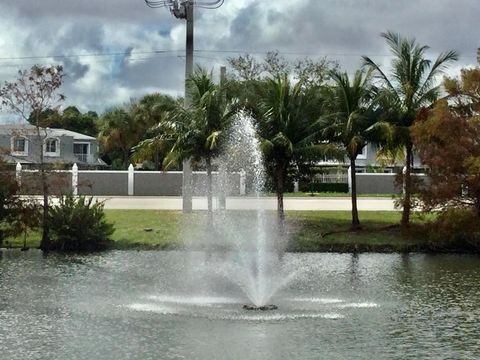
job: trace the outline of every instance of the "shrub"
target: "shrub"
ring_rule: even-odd
[[[93,202],[93,198],[88,198],[81,196],[77,198],[71,195],[67,195],[59,198],[60,200],[59,204],[51,207],[49,211],[48,220],[51,233],[51,250],[66,251],[94,251],[106,249],[114,229],[112,224],[106,222],[102,202]]]
[[[473,208],[449,208],[440,213],[436,220],[429,225],[428,238],[431,248],[435,250],[469,250],[480,251],[480,220]]]
[[[20,233],[14,223],[21,208],[22,204],[17,194],[18,190],[18,186],[15,177],[14,172],[8,169],[6,164],[0,159],[0,246],[2,243],[4,238],[10,236],[14,236]]]
[[[347,183],[328,183],[312,182],[310,183],[300,183],[300,188],[299,190],[303,192],[331,192],[344,193],[348,193],[349,189]]]
[[[23,235],[23,249],[27,249],[27,235],[29,230],[35,230],[41,227],[41,217],[43,211],[40,203],[33,198],[27,198],[25,199],[19,200],[16,206],[15,213],[14,217],[11,220],[11,226],[16,230],[9,235],[16,236]]]

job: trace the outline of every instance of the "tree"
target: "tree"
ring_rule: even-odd
[[[208,208],[210,215],[213,209],[212,190],[212,160],[219,152],[225,131],[229,126],[236,109],[231,102],[227,102],[219,86],[213,82],[211,74],[199,67],[188,80],[188,88],[192,101],[190,107],[185,107],[182,101],[177,101],[170,97],[158,94],[146,97],[141,101],[137,109],[137,119],[144,118],[149,118],[150,127],[144,139],[135,148],[132,156],[137,162],[152,158],[163,158],[162,167],[166,169],[177,166],[185,159],[192,159],[197,162],[205,161],[207,173],[207,186]]]
[[[55,109],[47,108],[40,114],[40,118],[41,118],[40,122],[46,126],[53,128],[61,128],[63,124],[62,120],[62,116],[58,108]],[[37,120],[34,113],[31,113],[28,119],[27,120],[31,125],[35,126]]]
[[[99,140],[102,146],[102,153],[107,155],[110,159],[113,166],[125,169],[129,166],[131,150],[139,142],[144,131],[144,129],[137,126],[135,119],[128,110],[118,107],[107,111],[102,117],[99,135]]]
[[[259,60],[248,54],[239,56],[234,58],[228,58],[227,60],[231,70],[227,79],[225,87],[227,99],[238,99],[242,106],[254,114],[257,109],[257,100],[258,82],[271,78],[286,76],[290,77],[294,82],[301,81],[302,87],[307,88],[324,88],[330,79],[330,71],[338,68],[338,63],[330,60],[324,57],[316,60],[306,58],[297,60],[293,62],[287,60],[277,52],[268,52],[264,58]]]
[[[412,131],[412,137],[423,163],[427,166],[427,172],[431,182],[421,191],[422,202],[425,210],[444,209],[451,207],[473,207],[480,220],[480,122],[480,68],[463,70],[462,71],[460,80],[447,78],[444,82],[446,90],[449,94],[450,104],[445,100],[439,101],[431,111],[424,111],[413,126]]]
[[[73,106],[69,106],[63,110],[62,117],[61,115],[62,121],[60,128],[72,131],[91,136],[96,137],[98,133],[97,125],[98,119],[98,114],[93,111],[89,111],[85,113],[80,112],[77,107]]]
[[[166,141],[163,135],[163,130],[161,125],[169,115],[179,104],[177,100],[167,95],[157,93],[151,94],[145,96],[132,107],[132,114],[137,124],[141,124],[146,129],[142,140],[133,148],[132,159],[137,162],[149,161],[153,161],[157,169],[162,169],[163,160],[173,145],[172,141]]]
[[[228,58],[227,61],[234,73],[237,79],[241,81],[258,80],[263,71],[262,66],[256,59],[249,54],[244,55],[240,55],[235,58]]]
[[[108,110],[100,119],[100,126],[99,139],[102,146],[102,152],[110,161],[113,167],[127,168],[129,164],[131,156],[137,161],[151,160],[152,159],[159,165],[161,155],[158,151],[161,149],[155,149],[155,144],[151,141],[142,142],[145,140],[154,138],[157,132],[157,124],[161,122],[167,112],[172,110],[176,104],[176,100],[169,96],[156,93],[147,95],[139,100],[133,100],[127,105]]]
[[[475,67],[477,68],[462,69],[460,79],[445,77],[443,85],[448,94],[448,98],[451,103],[450,109],[460,116],[471,117],[480,113],[480,67]]]
[[[362,151],[363,147],[367,145],[367,140],[373,137],[379,128],[387,128],[386,124],[377,121],[373,107],[375,105],[374,96],[374,91],[371,81],[371,71],[358,70],[351,82],[347,73],[342,73],[335,71],[330,74],[336,86],[330,88],[330,100],[329,113],[320,120],[324,135],[329,141],[339,143],[345,150],[350,162],[351,172],[351,183],[352,187],[351,191],[352,209],[352,228],[356,229],[360,227],[360,223],[358,215],[356,187],[356,158]]]
[[[139,100],[132,103],[130,111],[135,120],[138,125],[145,129],[148,129],[157,125],[164,117],[167,112],[171,111],[175,108],[177,101],[170,96],[158,93],[154,93],[152,94],[147,94]]]
[[[59,128],[73,131],[91,136],[96,136],[98,131],[96,123],[98,119],[97,113],[92,111],[83,114],[74,106],[69,106],[61,112],[58,108],[52,109],[48,108],[41,113],[41,122],[51,128]],[[35,116],[32,112],[27,120],[30,124],[35,125],[36,121]]]
[[[286,75],[279,75],[259,82],[257,84],[258,107],[255,111],[258,123],[258,130],[267,164],[267,169],[274,180],[274,184],[277,197],[277,206],[279,218],[283,224],[284,214],[283,195],[285,191],[285,183],[287,172],[295,157],[308,152],[318,152],[324,154],[324,147],[317,144],[319,129],[315,126],[320,113],[322,99],[317,87],[305,87],[302,80],[293,85]]]
[[[430,183],[421,193],[423,206],[427,210],[450,207],[474,206],[480,218],[480,146],[478,142],[480,135],[480,118],[467,118],[457,115],[449,107],[447,102],[443,100],[436,104],[434,108],[423,120],[419,119],[412,129],[412,135],[414,143],[418,150],[423,163],[427,166],[427,173],[430,179]]]
[[[0,89],[0,97],[3,106],[7,107],[26,121],[30,118],[36,129],[36,133],[43,198],[42,233],[42,237],[40,248],[45,251],[49,251],[49,227],[47,222],[49,206],[49,186],[47,176],[47,170],[44,158],[43,145],[47,136],[48,118],[44,115],[48,109],[56,110],[57,105],[65,99],[64,95],[57,93],[63,81],[64,75],[62,66],[56,66],[44,67],[36,65],[29,70],[19,70],[17,81],[9,82],[5,82]]]
[[[12,226],[18,214],[18,210],[20,207],[20,200],[17,195],[18,189],[18,185],[11,169],[8,169],[5,163],[0,158],[0,245],[1,245],[5,237],[15,234],[16,227]]]
[[[212,161],[219,151],[227,130],[236,111],[234,104],[226,102],[218,85],[213,82],[211,74],[199,68],[189,79],[188,90],[192,99],[191,106],[186,108],[180,105],[163,121],[159,125],[162,130],[160,140],[169,141],[173,144],[164,161],[165,168],[178,164],[185,159],[191,158],[196,161],[204,160],[207,172],[207,188],[208,210],[211,216],[213,207],[212,196]]]
[[[338,63],[330,60],[325,57],[319,59],[315,61],[309,58],[299,59],[292,62],[288,60],[276,51],[269,51],[263,59],[259,60],[249,54],[228,58],[227,61],[233,73],[233,78],[241,82],[246,82],[260,80],[270,77],[288,75],[292,75],[295,80],[302,80],[305,86],[315,85],[320,86],[329,80],[329,74],[330,70],[338,69]]]
[[[403,147],[405,152],[405,165],[403,209],[401,223],[403,227],[408,226],[410,221],[412,186],[411,172],[413,161],[413,145],[410,135],[410,129],[420,110],[431,105],[438,98],[440,91],[440,86],[436,84],[437,78],[444,70],[449,63],[458,59],[457,53],[453,51],[445,52],[439,55],[433,63],[424,57],[429,46],[421,46],[413,39],[404,38],[391,31],[381,34],[386,40],[394,57],[391,64],[391,73],[389,77],[382,71],[381,67],[368,57],[364,56],[364,64],[373,70],[383,86],[384,107],[388,121],[392,123],[395,128],[392,144]]]
[[[308,163],[313,163],[327,154],[338,157],[339,152],[337,147],[318,143],[319,129],[313,125],[321,112],[323,93],[330,78],[330,70],[338,68],[338,64],[325,58],[316,61],[305,59],[290,62],[276,52],[269,52],[261,62],[249,55],[227,59],[234,75],[227,82],[227,98],[237,98],[242,106],[258,121],[259,135],[263,140],[263,146],[269,174],[273,181],[277,194],[278,215],[282,222],[284,217],[283,206],[283,195],[287,173],[304,167]]]

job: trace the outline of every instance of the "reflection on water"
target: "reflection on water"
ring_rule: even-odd
[[[480,258],[472,256],[446,255],[442,256],[382,254],[287,254],[284,261],[293,269],[301,269],[295,279],[274,300],[280,310],[266,312],[247,312],[240,309],[245,300],[235,287],[219,283],[217,287],[202,290],[199,278],[185,276],[182,266],[201,254],[177,252],[113,252],[90,256],[44,256],[39,252],[1,251],[0,256],[0,359],[294,359],[406,359],[478,359],[480,355]]]

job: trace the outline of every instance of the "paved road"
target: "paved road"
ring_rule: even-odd
[[[145,209],[168,210],[182,210],[182,201],[181,197],[134,197],[97,197],[97,199],[105,201],[105,209]],[[285,210],[343,210],[347,211],[351,210],[351,200],[348,198],[291,198],[289,197],[284,199],[284,204]],[[255,209],[259,207],[268,210],[276,210],[276,198],[270,197],[262,198],[257,202],[255,198],[241,197],[233,197],[227,199],[227,209],[242,210]],[[358,198],[358,210],[383,211],[393,211],[394,207],[392,199],[386,198]],[[193,210],[207,210],[207,205],[206,198],[193,198]]]

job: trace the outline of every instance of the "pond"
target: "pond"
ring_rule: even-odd
[[[478,359],[480,355],[480,257],[462,255],[388,254],[286,254],[284,260],[292,270],[298,270],[295,277],[273,297],[278,310],[263,312],[242,310],[242,304],[246,301],[232,284],[203,282],[196,266],[210,259],[200,252],[164,251],[114,251],[96,255],[43,255],[38,251],[2,250],[0,261],[0,354],[2,359],[115,359],[352,359]]]

